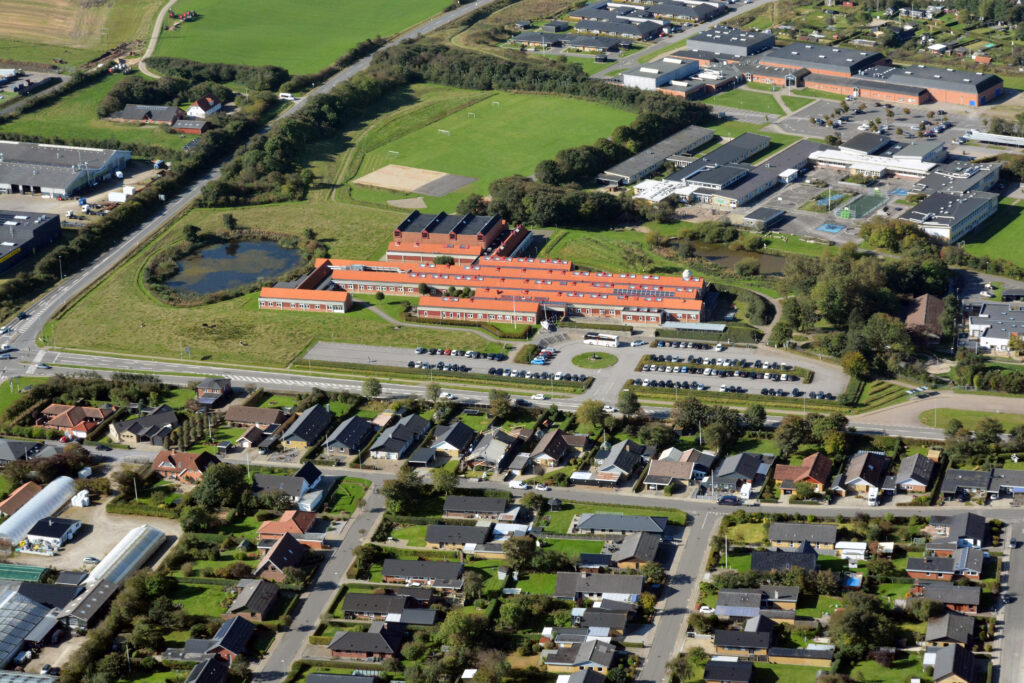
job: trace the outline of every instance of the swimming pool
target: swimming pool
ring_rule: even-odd
[[[823,223],[822,225],[816,228],[816,230],[834,234],[841,232],[845,228],[841,225],[827,223]]]

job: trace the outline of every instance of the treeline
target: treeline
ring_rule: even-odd
[[[173,76],[166,76],[157,80],[148,79],[138,75],[131,75],[119,81],[99,103],[97,113],[101,117],[107,117],[130,104],[172,105],[179,102],[191,102],[207,95],[212,95],[223,102],[231,101],[234,97],[231,89],[215,81],[187,79]]]
[[[4,421],[10,421],[39,402],[70,404],[86,402],[109,402],[119,406],[132,402],[143,401],[155,406],[169,388],[155,376],[143,374],[114,372],[109,380],[91,372],[78,375],[54,375],[46,381],[32,386],[18,396],[7,408],[3,414]]]
[[[274,91],[290,77],[286,69],[272,65],[254,66],[218,63],[204,63],[182,58],[164,57],[153,57],[147,60],[147,66],[167,76],[180,78],[190,82],[211,81],[218,83],[227,83],[234,82],[258,91]]]
[[[351,50],[337,60],[334,64],[315,73],[293,76],[280,86],[281,91],[290,92],[307,90],[318,83],[322,83],[340,71],[366,56],[372,54],[386,44],[387,40],[378,36],[360,42]]]

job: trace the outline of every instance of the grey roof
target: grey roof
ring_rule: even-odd
[[[197,388],[204,389],[216,389],[221,391],[225,391],[230,387],[231,381],[230,379],[218,377],[207,377],[198,383]]]
[[[773,541],[790,542],[806,541],[812,543],[835,544],[837,536],[837,526],[830,524],[820,524],[773,522],[769,529],[769,540]]]
[[[871,65],[885,59],[881,53],[797,42],[784,47],[777,47],[763,54],[758,61],[764,64],[775,64],[812,69],[817,68],[841,72],[851,75],[861,71]]]
[[[406,607],[409,600],[407,596],[390,594],[356,593],[350,592],[345,595],[342,604],[342,611],[346,613],[365,614],[397,614],[402,612]]]
[[[753,31],[745,31],[741,29],[724,26],[716,26],[700,32],[687,40],[687,46],[691,49],[699,49],[722,53],[734,56],[744,56],[773,47],[776,42],[771,32]]]
[[[906,86],[963,92],[977,94],[1001,84],[1002,80],[998,75],[918,65],[904,67],[886,66],[877,66],[866,69],[858,75],[864,78],[880,80]]]
[[[580,626],[588,628],[595,627],[605,627],[618,630],[625,630],[629,617],[629,612],[619,611],[607,611],[590,608],[585,610],[579,621]]]
[[[723,589],[719,591],[716,607],[716,614],[727,617],[747,618],[757,616],[760,612],[763,595],[761,591],[756,589]]]
[[[980,576],[983,567],[984,559],[984,553],[981,549],[972,547],[964,547],[956,549],[953,554],[954,568],[955,572]]]
[[[397,422],[381,431],[371,448],[372,451],[402,453],[415,442],[423,438],[430,428],[431,423],[417,414],[412,413],[402,418]]]
[[[281,569],[297,566],[305,554],[305,547],[300,543],[289,533],[284,533],[273,545],[259,563],[253,573],[258,574],[268,565]]]
[[[746,631],[719,629],[714,632],[714,642],[717,647],[723,647],[731,649],[767,649],[772,643],[772,633],[768,631]]]
[[[969,682],[974,681],[974,655],[969,651],[959,645],[953,645],[938,648],[935,652],[935,657],[933,669],[933,680],[938,683],[945,678],[954,675],[958,676]]]
[[[460,452],[464,452],[471,446],[477,435],[475,431],[459,420],[455,420],[452,424],[438,427],[435,431],[433,447],[436,448],[442,444],[446,443],[454,447]]]
[[[27,184],[59,189],[73,187],[80,183],[86,176],[94,178],[101,169],[105,169],[116,156],[124,157],[128,152],[104,149],[67,146],[0,140],[0,184]]]
[[[605,51],[609,50],[613,50],[623,45],[624,39],[605,36],[574,34],[569,34],[562,37],[561,42],[565,45],[581,49],[597,49]],[[626,44],[630,42],[627,38],[625,40]]]
[[[236,584],[237,594],[227,612],[247,612],[263,614],[268,610],[278,594],[278,589],[275,584],[261,579],[242,579]]]
[[[925,637],[925,641],[946,640],[952,640],[967,645],[973,635],[975,626],[975,620],[973,616],[959,614],[952,612],[948,612],[944,615],[928,620]]]
[[[543,31],[523,31],[509,39],[513,43],[525,43],[534,44],[539,43],[545,45],[558,46],[562,41],[562,34]]]
[[[76,586],[82,583],[88,575],[88,572],[70,571],[60,571],[56,578],[55,583],[59,585],[71,585]]]
[[[304,480],[308,485],[313,486],[322,476],[322,472],[311,462],[307,461],[296,471],[294,476]]]
[[[599,461],[598,466],[601,469],[615,468],[627,474],[633,471],[640,463],[643,457],[649,457],[653,455],[653,449],[636,443],[629,439],[625,439],[614,444],[608,450],[600,452],[594,458]]]
[[[382,576],[411,579],[432,579],[436,581],[455,581],[462,575],[463,564],[459,562],[407,560],[388,558],[382,563]]]
[[[715,473],[716,482],[723,479],[730,480],[736,480],[740,479],[752,481],[754,480],[764,460],[764,456],[754,453],[745,452],[725,458]]]
[[[658,517],[634,515],[627,515],[620,513],[582,513],[578,518],[576,529],[586,531],[605,531],[626,533],[631,532],[643,532],[663,534],[667,525],[667,517]]]
[[[486,462],[490,467],[502,468],[506,463],[512,446],[519,440],[495,427],[485,432],[472,451],[471,459]]]
[[[577,567],[608,567],[611,565],[612,557],[610,554],[600,553],[580,553],[577,562]]]
[[[937,165],[925,178],[918,181],[913,188],[915,192],[942,192],[954,194],[977,190],[984,191],[990,189],[997,180],[1002,166],[1002,162],[978,163],[967,163],[963,161],[954,161]]]
[[[127,119],[142,121],[148,119],[156,122],[170,124],[177,118],[183,115],[182,110],[175,106],[167,106],[140,104],[128,104],[121,110],[110,115],[110,118]]]
[[[771,168],[780,172],[790,169],[803,170],[810,165],[809,155],[813,152],[834,149],[823,143],[811,140],[800,140],[775,154],[759,164],[759,168]]]
[[[483,234],[490,230],[499,219],[494,216],[478,216],[473,214],[451,215],[441,212],[437,214],[423,214],[414,209],[397,227],[395,232],[414,233],[424,233],[438,235],[454,235],[473,236]]]
[[[252,623],[240,616],[236,616],[223,623],[212,639],[216,647],[222,648],[236,655],[244,654],[250,638],[255,631],[255,627]]]
[[[576,671],[569,675],[567,683],[602,683],[606,680],[605,676],[592,669],[584,668]]]
[[[812,551],[801,551],[793,552],[768,550],[766,551],[752,551],[751,556],[751,571],[770,571],[774,570],[785,571],[795,567],[799,567],[809,571],[815,570],[817,554]]]
[[[305,683],[376,683],[378,677],[374,676],[346,674],[311,673],[306,676]]]
[[[437,452],[435,448],[425,447],[420,447],[416,449],[409,455],[408,462],[411,466],[425,466],[430,464],[437,456]]]
[[[867,132],[861,132],[838,146],[842,149],[852,150],[866,154],[873,154],[890,144],[891,140],[888,136]]]
[[[105,580],[101,580],[93,584],[87,584],[86,589],[73,600],[65,606],[59,616],[62,619],[74,619],[86,624],[92,621],[107,604],[118,590],[117,585]]]
[[[337,633],[327,648],[333,651],[342,652],[357,652],[378,655],[397,655],[406,631],[404,625],[388,622],[377,621],[372,624],[368,632],[341,631]]]
[[[853,479],[859,478],[877,488],[881,488],[891,460],[883,453],[863,450],[854,454],[845,472],[845,481],[848,486]]]
[[[992,475],[991,470],[972,470],[946,469],[940,489],[942,493],[952,495],[959,489],[988,491]]]
[[[253,489],[256,494],[265,493],[282,492],[287,494],[293,498],[298,498],[303,494],[304,480],[296,476],[258,473],[252,474],[253,484]]]
[[[712,683],[750,683],[753,678],[753,666],[751,662],[735,662],[711,660],[705,664],[703,679]]]
[[[761,221],[765,223],[770,223],[780,217],[785,215],[783,211],[767,207],[760,207],[747,214],[744,218],[757,221]]]
[[[993,201],[998,195],[987,192],[969,192],[958,195],[937,192],[928,196],[918,204],[902,214],[900,218],[919,224],[934,224],[947,227],[955,225],[971,216]]]
[[[575,30],[580,31],[590,31],[605,34],[631,37],[641,39],[658,34],[664,29],[660,24],[649,21],[634,23],[627,21],[609,20],[607,21],[584,19],[576,23]]]
[[[173,429],[179,426],[179,420],[175,412],[167,404],[162,404],[146,415],[132,419],[113,423],[113,429],[119,433],[129,432],[143,438],[151,440],[156,436],[163,436],[170,433]]]
[[[833,659],[834,655],[834,647],[794,648],[773,647],[768,650],[769,657],[781,657],[801,659]]]
[[[556,576],[555,597],[571,599],[578,594],[614,594],[637,595],[641,593],[643,585],[643,577],[639,575],[621,574],[595,574],[575,572],[558,572]]]
[[[26,459],[32,454],[40,448],[40,443],[31,441],[23,441],[8,439],[0,439],[0,462],[6,462]]]
[[[945,142],[938,139],[933,140],[927,139],[922,139],[914,142],[902,149],[893,152],[892,157],[905,157],[918,159],[922,159],[936,151],[945,149]]]
[[[931,582],[924,585],[923,598],[948,604],[980,606],[981,596],[981,587],[976,585],[966,586],[959,586],[944,582]]]
[[[425,626],[434,625],[437,621],[440,614],[438,610],[426,608],[412,608],[406,607],[399,613],[398,622],[402,624]]]
[[[926,89],[919,86],[905,85],[888,81],[882,81],[857,77],[843,77],[826,74],[813,73],[805,76],[804,81],[809,88],[818,85],[837,85],[848,88],[857,88],[870,89],[895,94],[913,96],[919,96],[925,93]]]
[[[745,167],[732,164],[718,166],[706,166],[689,176],[688,181],[694,184],[715,189],[723,189],[732,185],[746,176],[749,172]]]
[[[19,594],[51,609],[64,609],[79,593],[82,587],[25,581],[21,581],[17,588]]]
[[[794,586],[776,585],[763,585],[759,588],[764,594],[765,598],[769,601],[796,601],[799,597],[800,591],[799,587]]]
[[[987,534],[987,521],[983,516],[972,513],[965,512],[946,516],[933,516],[930,522],[935,525],[949,527],[949,538],[954,539],[968,539],[984,542]]]
[[[634,561],[647,563],[654,561],[661,542],[661,534],[649,533],[632,533],[627,535],[619,545],[618,549],[612,553],[612,558],[615,562]]]
[[[290,426],[285,432],[282,438],[283,441],[299,440],[312,444],[319,440],[329,428],[333,415],[326,405],[315,404],[305,410]]]
[[[936,574],[953,574],[954,570],[954,557],[945,557],[929,556],[927,557],[912,557],[907,559],[906,571],[909,573],[914,572],[918,572]]]
[[[763,135],[750,133],[744,133],[739,136],[702,156],[699,160],[705,163],[728,164],[745,161],[770,145],[771,141],[769,137]]]
[[[223,683],[228,680],[229,666],[226,661],[216,656],[211,655],[205,658],[194,666],[185,679],[185,683]]]
[[[329,449],[347,449],[351,451],[359,451],[367,444],[375,432],[375,427],[367,419],[355,415],[340,423],[325,440],[325,447]]]
[[[549,652],[545,660],[548,664],[567,665],[582,665],[592,662],[604,667],[611,667],[617,654],[617,650],[615,646],[599,640],[592,640],[581,643],[577,643],[565,648],[559,648]]]
[[[469,543],[480,544],[486,543],[490,537],[492,525],[476,526],[430,524],[427,528],[425,539],[427,543],[456,544],[460,545]]]
[[[476,496],[450,495],[445,498],[443,509],[444,514],[460,513],[467,514],[500,514],[505,511],[508,503],[507,498],[494,496]]]

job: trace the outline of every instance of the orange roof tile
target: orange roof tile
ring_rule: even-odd
[[[541,307],[537,301],[518,301],[487,299],[446,297],[424,296],[420,298],[418,306],[422,308],[435,308],[465,310],[492,310],[523,313],[537,313]]]
[[[14,490],[7,498],[0,502],[0,513],[8,516],[13,514],[43,489],[34,482],[26,482]]]
[[[309,301],[346,303],[352,298],[348,291],[303,289],[270,287],[262,287],[260,294],[260,298],[278,298],[299,301]]]

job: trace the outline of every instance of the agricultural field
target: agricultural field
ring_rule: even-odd
[[[473,182],[443,197],[424,197],[427,209],[452,211],[463,197],[473,192],[486,195],[490,181],[513,174],[531,175],[538,162],[567,147],[591,143],[635,119],[634,113],[607,105],[558,96],[496,93],[480,98],[480,93],[447,88],[412,89],[413,96],[424,93],[423,101],[410,105],[401,116],[386,115],[368,125],[363,137],[367,140],[356,151],[345,178],[352,181],[391,164],[475,178]],[[352,199],[380,203],[396,199],[422,196],[415,192],[403,193],[352,184],[350,191]]]
[[[97,106],[123,76],[113,75],[85,88],[80,89],[43,108],[18,117],[0,127],[0,134],[30,135],[44,137],[58,136],[71,142],[117,145],[118,143],[156,145],[175,151],[179,150],[197,136],[170,133],[164,126],[113,122],[97,117]]]
[[[1024,242],[1020,239],[1024,231],[1024,207],[1013,205],[1007,200],[1003,200],[995,214],[991,217],[978,229],[969,234],[964,240],[967,251],[975,256],[1005,259],[1019,266],[1024,265]]]
[[[108,49],[123,43],[149,37],[158,11],[163,3],[158,0],[122,0],[98,3],[75,0],[0,0],[0,57],[7,61],[52,64],[59,59],[72,66],[94,59]]]
[[[184,224],[194,224],[205,230],[220,229],[223,210],[192,210],[139,253],[124,262],[53,323],[55,334],[65,348],[89,349],[116,354],[143,354],[177,360],[187,344],[194,360],[282,366],[294,361],[313,341],[328,340],[400,346],[452,346],[482,350],[488,341],[474,333],[441,328],[435,330],[404,327],[397,330],[366,304],[342,317],[280,311],[258,311],[258,292],[208,305],[181,308],[164,304],[151,295],[140,280],[142,271],[152,254],[180,241]],[[333,255],[370,260],[381,256],[392,228],[405,214],[381,209],[320,202],[301,202],[231,209],[242,227],[261,228],[299,235],[306,227],[314,229]],[[121,314],[108,315],[113,308]]]
[[[352,0],[307,0],[299,8],[266,0],[190,0],[173,7],[175,13],[193,9],[200,16],[197,20],[183,24],[176,31],[163,31],[155,55],[187,58],[205,62],[241,63],[252,65],[278,65],[295,74],[313,73],[331,64],[362,40],[398,33],[440,12],[449,4],[449,0],[380,0],[371,4]]]

